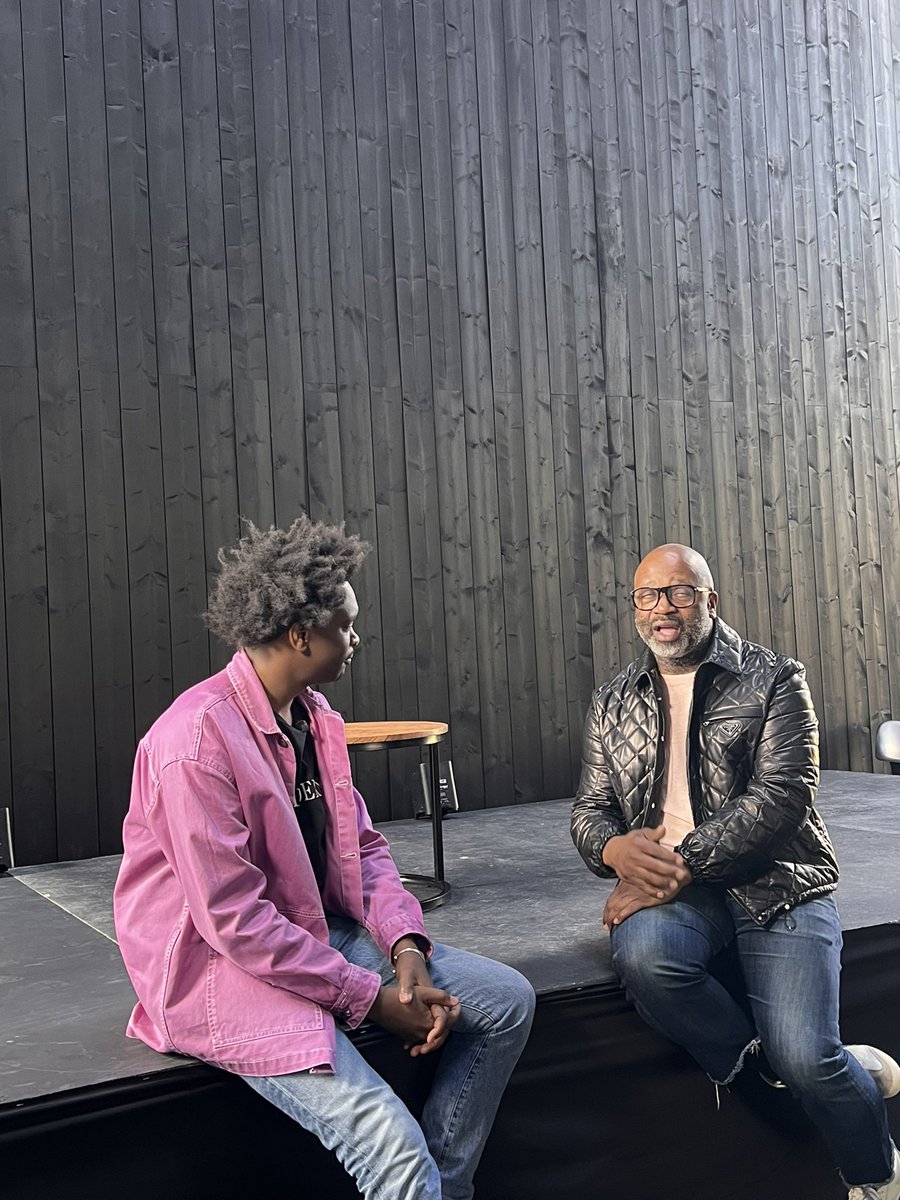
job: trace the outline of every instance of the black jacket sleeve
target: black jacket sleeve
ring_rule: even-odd
[[[616,873],[602,862],[602,852],[607,842],[613,837],[627,832],[627,827],[602,746],[600,726],[599,694],[594,697],[586,718],[584,730],[582,768],[578,791],[573,807],[571,823],[571,835],[580,854],[591,871],[601,877],[614,878]]]
[[[752,774],[742,793],[727,800],[718,811],[695,828],[678,848],[697,881],[733,885],[755,879],[770,869],[782,849],[792,841],[809,817],[819,780],[818,725],[802,666],[790,661],[773,685],[764,722],[755,750]]]

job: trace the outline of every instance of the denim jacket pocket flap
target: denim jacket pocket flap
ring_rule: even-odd
[[[207,982],[207,1008],[212,1044],[217,1048],[282,1034],[322,1029],[324,1022],[322,1009],[314,1002],[271,986],[220,955],[212,953]],[[281,992],[277,1006],[272,1003],[273,991]]]

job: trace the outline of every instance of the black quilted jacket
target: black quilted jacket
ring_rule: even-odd
[[[696,827],[678,847],[698,883],[724,886],[762,926],[784,911],[836,887],[839,871],[827,831],[813,804],[819,776],[817,722],[801,664],[745,640],[718,618],[710,648],[697,672],[689,730],[689,785]],[[615,875],[601,860],[603,848],[611,837],[642,826],[656,826],[661,822],[666,743],[661,685],[653,657],[649,651],[594,694],[585,725],[582,774],[572,816],[572,838],[590,870],[605,878]]]

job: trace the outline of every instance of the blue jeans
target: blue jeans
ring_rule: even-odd
[[[473,1178],[506,1084],[529,1035],[535,1000],[531,984],[512,968],[450,947],[436,945],[429,965],[434,983],[460,998],[461,1013],[443,1049],[420,1125],[387,1083],[370,1067],[344,1032],[337,1030],[336,1067],[334,1075],[305,1072],[257,1078],[243,1077],[247,1083],[333,1150],[364,1196],[376,1200],[470,1200],[474,1193]],[[379,973],[386,984],[393,981],[393,970],[365,929],[344,918],[329,918],[331,944],[352,962]]]
[[[742,1067],[746,1053],[760,1044],[774,1072],[785,1082],[825,1138],[848,1185],[885,1181],[892,1172],[892,1147],[883,1097],[870,1074],[848,1053],[841,1042],[838,1017],[841,932],[837,908],[831,896],[808,901],[761,929],[737,901],[719,890],[693,884],[671,902],[635,913],[612,930],[613,964],[635,1008],[649,1025],[686,1049],[716,1083],[729,1083]],[[752,1020],[708,970],[710,959],[734,939],[752,1013]]]

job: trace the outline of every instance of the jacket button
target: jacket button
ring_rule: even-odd
[[[335,787],[349,787],[349,780],[345,778],[340,778],[335,781]]]

